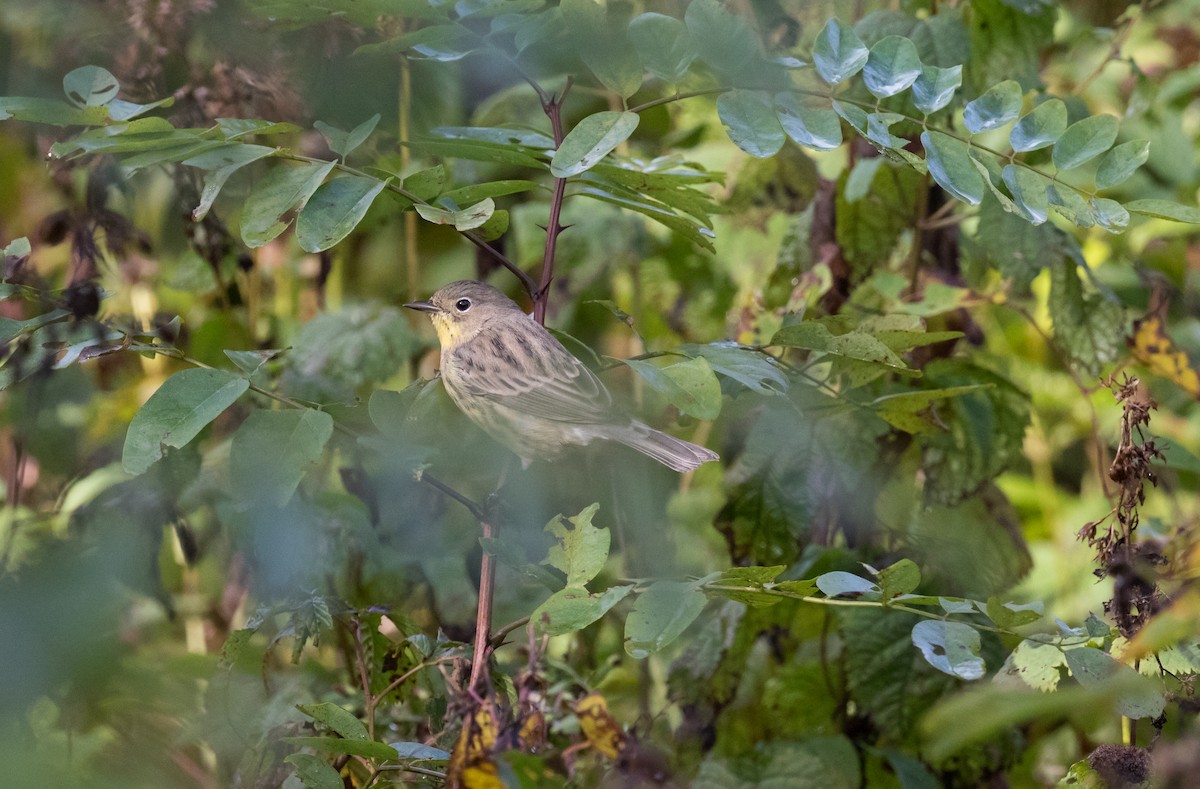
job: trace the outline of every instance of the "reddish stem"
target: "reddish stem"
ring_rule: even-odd
[[[474,648],[468,689],[475,690],[483,697],[485,689],[490,690],[490,683],[480,688],[480,681],[490,676],[488,666],[492,649],[490,633],[495,580],[495,557],[485,548],[481,558],[480,578]],[[484,540],[489,540],[495,537],[495,528],[486,520],[480,520]]]
[[[541,276],[537,292],[534,297],[534,319],[540,324],[544,325],[550,285],[553,279],[554,262],[558,235],[564,229],[560,222],[561,211],[565,190],[566,178],[556,178],[550,208],[549,221],[546,228],[546,241]],[[545,113],[550,120],[556,149],[561,145],[565,135],[563,129],[561,113],[562,104],[571,88],[573,82],[569,77],[561,95],[543,101],[542,106]]]

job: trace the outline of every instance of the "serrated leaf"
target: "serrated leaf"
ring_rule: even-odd
[[[637,597],[632,611],[626,621],[625,634],[625,651],[636,659],[643,659],[665,647],[677,638],[701,613],[707,602],[706,596],[691,583],[672,581],[658,581],[651,585]]]
[[[872,403],[878,415],[894,427],[909,433],[920,433],[929,432],[936,429],[935,422],[920,415],[938,401],[955,397],[983,388],[980,384],[967,386],[923,390],[883,396],[878,398]]]
[[[1090,377],[1098,376],[1105,365],[1116,361],[1123,351],[1126,328],[1124,312],[1120,304],[1093,293],[1085,296],[1075,263],[1069,259],[1065,259],[1052,269],[1049,307],[1053,322],[1055,336],[1074,364]]]
[[[1007,80],[992,87],[965,106],[963,120],[965,126],[971,133],[976,134],[1001,126],[1018,118],[1021,108],[1023,92],[1020,85],[1014,80]]]
[[[782,147],[786,138],[779,119],[763,94],[757,91],[735,90],[724,93],[718,97],[717,104],[718,115],[730,139],[743,151],[758,158],[765,158],[775,155]]]
[[[850,332],[834,336],[826,326],[815,321],[805,321],[800,323],[785,327],[776,333],[769,344],[819,351],[856,360],[874,363],[900,369],[908,369],[903,360],[880,340],[864,332]]]
[[[828,20],[816,39],[813,50],[813,61],[816,69],[823,80],[831,85],[837,85],[860,71],[867,62],[870,52],[851,27],[845,26],[836,17]]]
[[[125,471],[134,475],[143,473],[164,456],[166,448],[180,448],[188,444],[206,426],[248,390],[249,383],[246,379],[216,369],[187,369],[172,375],[146,402],[131,421],[123,448],[122,465]]]
[[[1060,100],[1055,98],[1042,103],[1019,120],[1010,133],[1010,144],[1015,152],[1024,152],[1040,149],[1053,144],[1060,139],[1067,128],[1068,116],[1066,105]]]
[[[321,185],[307,202],[296,221],[296,240],[301,248],[309,252],[319,252],[330,248],[343,240],[362,220],[377,196],[383,191],[388,182],[360,176],[346,176],[333,179]]]
[[[981,646],[979,634],[975,629],[965,624],[954,622],[926,620],[914,626],[912,632],[912,641],[930,665],[946,674],[966,680],[977,680],[985,674],[985,664],[980,654]]]
[[[925,148],[930,176],[944,189],[956,198],[971,205],[977,205],[982,201],[985,187],[983,178],[972,163],[968,146],[961,141],[944,134],[927,130],[921,134],[921,141]]]
[[[625,364],[630,367],[652,387],[663,395],[682,412],[700,419],[714,419],[720,414],[722,402],[720,384],[707,360],[702,355],[694,358],[660,367],[648,361],[633,359],[624,360]]]
[[[106,106],[115,99],[120,89],[119,83],[112,73],[99,66],[90,65],[74,69],[63,77],[63,88],[69,101],[81,108]]]
[[[604,111],[587,116],[567,134],[551,160],[551,173],[557,178],[566,178],[583,172],[591,168],[630,136],[639,125],[640,117],[637,113]],[[589,4],[593,0],[578,0]]]
[[[688,68],[696,56],[695,47],[685,25],[675,18],[657,13],[650,12],[641,14],[630,21],[628,35],[640,58],[643,66],[652,74],[667,83],[677,82],[688,72]]]
[[[334,421],[327,413],[309,409],[294,409],[275,411],[259,409],[252,412],[234,434],[230,459],[231,480],[234,491],[243,501],[265,500],[280,508],[288,503],[306,472],[321,459],[324,448],[332,434]]]
[[[920,76],[923,68],[915,45],[907,38],[893,35],[885,37],[872,46],[863,70],[863,80],[868,90],[877,97],[884,98],[895,95],[910,87]]]
[[[778,120],[785,134],[798,144],[820,151],[832,150],[840,146],[843,138],[839,116],[831,109],[824,107],[809,107],[797,94],[782,92],[775,94],[775,107]]]
[[[304,205],[334,167],[334,161],[320,164],[305,164],[294,167],[276,166],[255,187],[247,198],[241,216],[241,236],[250,248],[263,246],[281,234],[294,219]]]
[[[608,557],[611,537],[609,530],[592,526],[592,520],[599,508],[599,504],[592,504],[576,515],[566,519],[572,526],[568,529],[561,516],[552,519],[544,529],[558,539],[558,544],[551,548],[546,562],[566,574],[568,587],[583,587],[601,571]]]
[[[931,114],[947,106],[962,83],[962,65],[956,65],[948,68],[941,68],[934,66],[924,66],[921,74],[912,85],[913,101],[918,110],[927,115]]]
[[[1118,130],[1118,120],[1113,116],[1104,114],[1085,118],[1069,126],[1054,145],[1052,156],[1055,166],[1062,170],[1072,169],[1107,151],[1115,141]]]

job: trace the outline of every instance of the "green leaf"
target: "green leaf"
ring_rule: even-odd
[[[334,421],[327,413],[309,409],[294,409],[275,411],[259,409],[252,412],[238,429],[233,438],[230,460],[231,477],[235,493],[244,501],[265,500],[280,508],[288,503],[306,472],[320,461],[325,446],[332,434]]]
[[[137,117],[151,110],[163,107],[171,107],[174,103],[174,97],[168,97],[163,99],[145,104],[139,104],[118,99],[114,99],[107,103],[108,114],[115,121],[126,121]]]
[[[1075,366],[1091,379],[1098,376],[1105,365],[1115,362],[1125,350],[1126,319],[1121,305],[1097,293],[1085,294],[1073,260],[1064,259],[1051,270],[1051,285],[1048,303],[1056,338]]]
[[[402,181],[402,188],[418,198],[428,201],[433,199],[441,193],[446,181],[446,172],[444,167],[440,164],[433,167],[421,170],[406,176]]]
[[[682,412],[700,419],[714,419],[720,414],[722,402],[720,385],[708,361],[703,356],[660,367],[646,360],[627,359],[623,361],[642,377],[650,386],[663,395]]]
[[[397,761],[397,756],[394,749],[383,743],[367,739],[351,739],[328,737],[306,736],[284,737],[288,743],[299,747],[310,748],[330,753],[360,756],[379,761]]]
[[[1113,233],[1121,233],[1128,225],[1130,218],[1128,210],[1119,203],[1113,200],[1105,198],[1092,198],[1089,202],[1091,217],[1095,224]]]
[[[388,743],[388,746],[396,751],[400,759],[439,760],[447,760],[451,759],[451,753],[438,748],[433,747],[417,742],[399,741]]]
[[[486,141],[450,139],[451,140],[429,139],[403,143],[433,156],[471,160],[535,168],[540,169],[545,167],[544,163],[529,153],[521,146],[513,144],[499,144]]]
[[[1039,225],[1047,220],[1049,211],[1048,183],[1044,176],[1023,166],[1009,164],[1004,167],[1002,177],[1013,196],[1013,200],[1018,212],[1028,221],[1035,225]]]
[[[1060,668],[1066,666],[1066,660],[1063,651],[1056,645],[1025,639],[1020,642],[1011,656],[1012,663],[1021,679],[1032,688],[1043,691],[1048,691],[1056,689],[1061,679]]]
[[[867,333],[852,331],[835,337],[824,324],[814,321],[806,321],[785,327],[776,333],[769,344],[807,349],[900,369],[908,369],[902,359],[881,341]]]
[[[1100,161],[1096,176],[1096,186],[1100,189],[1110,188],[1124,182],[1149,158],[1150,144],[1148,140],[1141,139],[1127,141],[1109,150]]]
[[[13,240],[6,246],[0,252],[5,258],[17,258],[26,257],[31,254],[32,248],[30,243],[27,237],[22,236]]]
[[[1133,719],[1156,718],[1162,714],[1166,700],[1164,693],[1150,680],[1139,677],[1131,667],[1117,661],[1099,649],[1086,646],[1067,650],[1064,655],[1071,674],[1083,687],[1103,687],[1112,679],[1120,678],[1132,687],[1122,689],[1117,698],[1117,708],[1123,716]]]
[[[357,717],[340,706],[332,703],[327,702],[316,704],[297,704],[297,709],[318,722],[323,724],[344,738],[352,740],[370,740],[366,726]]]
[[[639,125],[640,117],[637,113],[605,111],[587,116],[568,133],[551,160],[551,173],[557,178],[566,178],[583,172],[591,168],[630,136]],[[578,2],[592,4],[592,0],[578,0]]]
[[[676,639],[701,613],[707,602],[707,598],[694,584],[669,580],[655,582],[637,597],[632,611],[626,621],[625,634],[625,651],[636,659],[643,659],[660,650]]]
[[[1040,149],[1053,144],[1060,139],[1067,128],[1068,116],[1066,105],[1060,100],[1055,98],[1044,102],[1019,120],[1010,133],[1010,144],[1015,152],[1024,152]]]
[[[592,520],[599,508],[599,504],[592,504],[577,515],[566,519],[573,527],[568,529],[561,516],[552,519],[544,529],[558,539],[558,544],[551,548],[546,562],[567,575],[567,587],[583,587],[601,571],[608,557],[611,537],[609,530],[592,526]]]
[[[766,64],[763,59],[761,40],[742,15],[731,13],[724,5],[716,0],[692,0],[688,3],[684,16],[685,24],[691,34],[698,57],[729,80],[735,86],[746,84],[762,84],[768,75],[765,71]]]
[[[918,110],[927,115],[931,114],[947,106],[962,83],[962,65],[956,65],[949,68],[941,68],[934,66],[924,66],[921,74],[912,85],[913,101]]]
[[[561,635],[577,631],[586,627],[599,619],[632,591],[633,586],[619,586],[610,588],[601,594],[590,594],[583,588],[568,587],[556,593],[538,607],[531,616],[531,620],[549,635]]]
[[[320,758],[311,754],[297,753],[285,757],[284,761],[295,766],[295,775],[307,789],[343,789],[344,784],[337,770]]]
[[[382,117],[377,113],[348,132],[320,121],[314,122],[314,127],[325,137],[331,150],[344,159],[367,139]]]
[[[736,567],[725,570],[712,580],[705,579],[705,591],[751,606],[770,606],[781,602],[786,598],[782,595],[769,594],[764,587],[787,568],[783,565],[766,567],[755,566],[747,567]],[[750,587],[762,591],[749,591],[711,588],[715,586]],[[802,582],[810,585],[798,594],[809,594],[817,588],[810,582]],[[788,582],[794,584],[798,582]]]
[[[415,59],[427,59],[442,62],[452,62],[463,58],[480,48],[484,42],[479,36],[464,26],[456,24],[438,24],[427,26],[386,41],[359,46],[353,54],[395,54],[405,52],[413,52],[422,57],[409,56]],[[384,14],[397,14],[402,12],[389,8]]]
[[[867,60],[863,68],[863,80],[868,90],[877,97],[884,98],[895,95],[910,87],[921,75],[923,68],[915,45],[907,38],[893,35],[885,37],[872,46]]]
[[[559,6],[575,49],[583,61],[602,84],[623,98],[631,97],[641,86],[644,71],[635,50],[626,42],[626,32],[614,8],[602,5],[592,0],[562,0]]]
[[[868,594],[879,594],[882,590],[877,584],[865,578],[843,571],[834,571],[818,576],[815,580],[816,587],[828,597],[849,596],[856,597]]]
[[[985,674],[984,660],[980,656],[981,644],[978,631],[968,625],[957,622],[927,620],[917,623],[912,630],[912,641],[929,664],[943,673],[966,680],[977,680]]]
[[[830,108],[808,106],[797,94],[785,92],[775,94],[775,109],[779,123],[786,135],[798,144],[820,151],[833,150],[841,144],[843,138],[839,116]]]
[[[866,136],[868,140],[883,148],[896,150],[904,148],[908,144],[908,140],[896,136],[890,133],[890,126],[906,119],[897,113],[882,112],[867,114],[867,131]]]
[[[375,199],[386,186],[388,182],[360,176],[346,176],[333,179],[321,185],[307,202],[296,221],[296,239],[301,248],[309,252],[318,252],[328,249],[343,240],[361,221]]]
[[[63,88],[69,101],[79,108],[105,106],[115,99],[120,89],[119,83],[112,73],[101,67],[89,65],[74,69],[63,78]]]
[[[837,18],[830,18],[822,29],[815,42],[812,55],[815,68],[823,80],[830,85],[837,85],[862,70],[869,58],[869,51],[851,27],[844,26]]]
[[[917,565],[912,560],[905,558],[879,571],[877,575],[877,582],[882,592],[882,598],[885,603],[898,596],[911,593],[919,586],[921,579],[921,574]]]
[[[485,241],[492,241],[502,236],[509,229],[510,216],[508,210],[496,210],[492,214],[486,221],[475,230],[476,235],[481,239]]]
[[[628,35],[638,54],[644,67],[652,74],[667,83],[677,82],[688,72],[688,68],[696,56],[695,47],[685,25],[675,18],[651,12],[636,16],[629,24]]]
[[[248,390],[249,381],[221,370],[197,368],[180,371],[166,380],[141,408],[130,423],[122,454],[122,465],[125,471],[134,475],[142,474],[163,457],[167,448],[180,448],[186,445],[207,425]]]
[[[998,627],[1007,629],[1019,627],[1039,621],[1043,618],[1043,605],[1039,600],[1029,604],[1019,604],[1011,602],[1004,602],[999,596],[992,596],[987,600],[985,608],[986,614]]]
[[[909,433],[921,433],[930,432],[937,429],[933,421],[920,415],[938,401],[955,397],[983,388],[982,384],[965,386],[922,390],[882,396],[876,399],[872,404],[876,409],[877,415],[896,428]]]
[[[737,381],[753,391],[763,395],[782,394],[789,389],[789,381],[781,366],[770,356],[757,350],[730,342],[717,342],[704,345],[686,344],[679,347],[677,351],[691,357],[703,357],[716,373]]]
[[[488,198],[470,207],[455,211],[422,204],[416,204],[415,208],[418,214],[424,219],[434,224],[453,225],[455,229],[461,232],[481,227],[489,220],[495,211],[494,201]]]
[[[246,244],[253,248],[263,246],[280,235],[293,220],[300,210],[334,167],[334,161],[320,164],[305,164],[294,167],[275,167],[260,181],[247,198],[241,216],[241,235]]]
[[[538,189],[541,185],[534,181],[513,179],[481,183],[462,187],[442,193],[441,200],[458,205],[469,205],[477,203],[485,199],[499,197]]]
[[[233,144],[212,149],[186,159],[183,164],[207,171],[199,203],[192,213],[193,221],[199,221],[206,216],[220,191],[234,172],[251,163],[276,153],[276,149],[264,146],[245,144]]]
[[[747,751],[747,756],[718,756],[718,751],[712,751],[701,764],[699,772],[690,789],[780,789],[787,786],[802,789],[853,789],[865,785],[857,752],[848,738],[841,736],[812,736],[799,741],[772,740]]]
[[[971,162],[968,146],[961,141],[939,132],[927,131],[921,133],[921,140],[926,150],[929,173],[940,186],[956,198],[971,205],[977,205],[982,201],[985,185],[982,177]]]
[[[963,120],[965,126],[974,135],[1006,124],[1018,118],[1021,109],[1023,92],[1019,83],[1013,80],[1007,80],[992,87],[965,106]]]
[[[758,158],[766,158],[778,153],[785,141],[785,135],[779,119],[763,94],[757,91],[735,90],[722,94],[717,101],[718,115],[730,138],[740,149]]]
[[[10,119],[59,126],[95,126],[105,123],[109,118],[108,108],[104,106],[79,108],[57,100],[27,97],[0,97],[0,120]]]
[[[1126,203],[1123,206],[1131,213],[1190,224],[1200,224],[1200,208],[1184,205],[1167,200],[1155,199],[1142,199]]]
[[[856,105],[845,102],[840,102],[834,99],[832,106],[835,112],[854,129],[861,134],[865,136],[868,122],[868,116],[866,111]]]
[[[1090,160],[1106,151],[1114,144],[1118,130],[1118,120],[1113,116],[1105,114],[1085,118],[1069,126],[1055,144],[1052,157],[1055,166],[1062,170],[1072,169]]]

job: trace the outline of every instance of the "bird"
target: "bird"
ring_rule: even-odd
[[[479,281],[463,280],[444,285],[427,300],[407,303],[403,306],[429,314],[440,343],[440,378],[453,403],[473,422],[520,457],[525,468],[535,459],[546,460],[558,457],[568,445],[586,446],[597,440],[619,442],[678,472],[692,471],[703,463],[720,460],[717,452],[674,437],[634,419],[615,406],[611,394],[595,374],[500,290]]]

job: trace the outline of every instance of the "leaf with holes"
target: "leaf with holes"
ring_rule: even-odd
[[[980,679],[985,673],[985,663],[980,655],[981,645],[979,633],[968,625],[957,622],[927,620],[919,623],[912,628],[912,640],[927,662],[939,671],[966,680]]]

